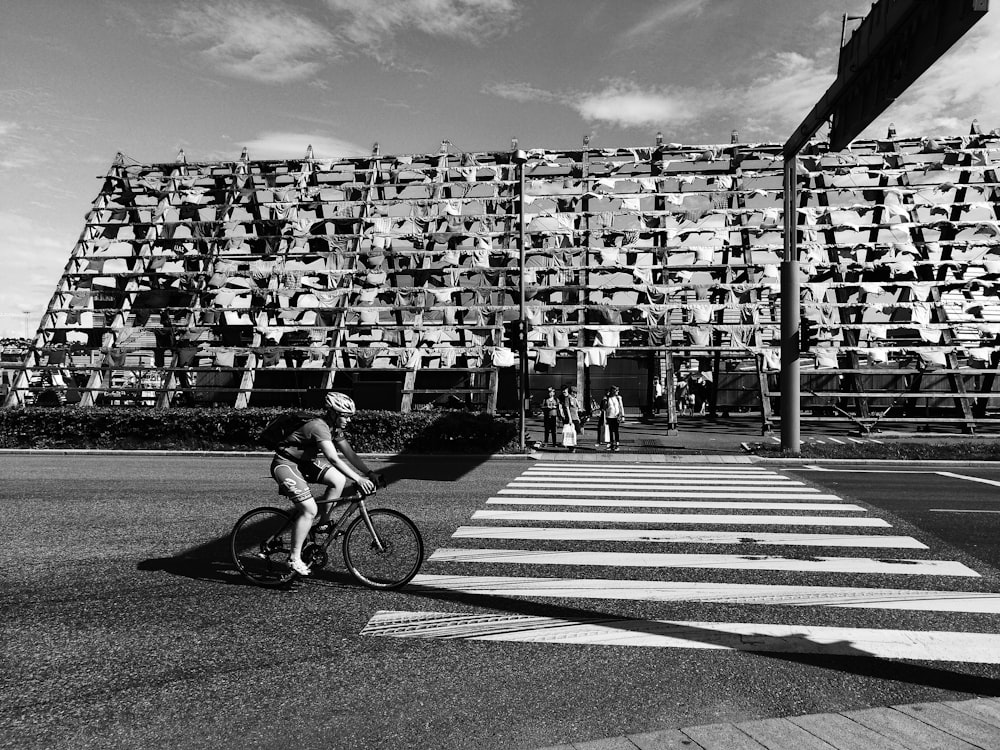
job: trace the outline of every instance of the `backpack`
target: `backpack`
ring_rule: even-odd
[[[287,412],[276,417],[267,424],[258,436],[258,443],[272,450],[284,445],[292,445],[286,441],[290,435],[306,423],[316,418],[314,414],[303,412]]]

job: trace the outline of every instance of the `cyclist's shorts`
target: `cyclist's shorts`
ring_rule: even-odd
[[[276,456],[271,465],[271,474],[278,485],[280,494],[288,497],[296,504],[313,498],[309,483],[321,483],[328,471],[336,469],[324,459],[319,459],[299,464]]]

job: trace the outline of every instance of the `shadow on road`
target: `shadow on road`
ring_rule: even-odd
[[[756,648],[749,642],[727,647],[761,656],[861,676],[919,685],[953,692],[984,696],[1000,696],[1000,681],[955,671],[947,668],[926,666],[906,661],[883,659],[857,648],[847,641],[819,643],[803,633],[780,637],[781,651],[765,648]],[[440,589],[407,587],[404,591],[412,596],[528,616],[556,618],[570,624],[596,625],[641,634],[663,634],[696,642],[720,644],[723,640],[719,631],[687,626],[680,630],[665,630],[663,624],[642,620],[630,620],[616,617],[607,613],[555,604],[490,595],[472,594]],[[490,634],[502,631],[505,626],[492,621],[488,626]],[[510,629],[520,629],[525,626],[514,623]],[[820,648],[825,653],[814,653]]]

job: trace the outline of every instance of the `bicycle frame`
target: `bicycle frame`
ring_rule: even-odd
[[[319,546],[325,553],[333,539],[341,535],[347,525],[348,519],[358,510],[379,551],[384,551],[385,548],[372,523],[365,502],[366,495],[358,493],[349,496],[328,500],[314,498],[318,505],[329,505],[347,502],[348,505],[337,521],[331,521],[333,525],[327,534],[327,539]],[[296,517],[292,516],[289,521],[293,523]]]

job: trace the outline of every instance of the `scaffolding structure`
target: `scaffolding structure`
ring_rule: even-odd
[[[518,351],[511,347],[509,323],[519,319],[522,283],[527,326],[528,392],[537,399],[550,384],[573,383],[587,400],[617,383],[631,408],[650,404],[656,378],[663,383],[671,423],[687,402],[672,397],[688,388],[710,411],[758,411],[764,431],[777,419],[780,319],[779,268],[783,243],[781,144],[682,145],[658,139],[649,147],[553,150],[456,153],[447,141],[434,153],[323,159],[307,151],[303,159],[198,163],[138,164],[119,154],[107,174],[28,351],[14,373],[5,406],[29,405],[44,391],[81,406],[115,402],[167,407],[196,404],[316,406],[330,387],[350,392],[364,408],[411,410],[443,404],[492,411],[517,408]],[[937,139],[899,138],[857,142],[838,154],[815,141],[799,156],[798,228],[803,318],[812,322],[819,339],[802,358],[803,418],[852,420],[867,429],[884,420],[956,421],[967,431],[992,417],[998,360],[1000,265],[1000,134],[982,134],[976,126],[968,136]]]

